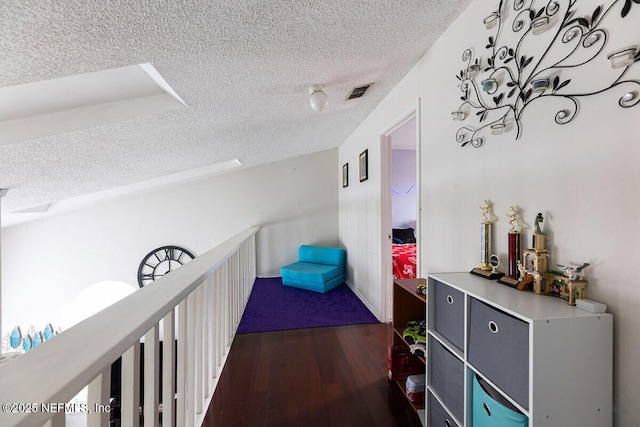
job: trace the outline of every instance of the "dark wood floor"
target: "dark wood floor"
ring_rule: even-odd
[[[210,427],[256,426],[279,427],[352,426],[409,427],[422,425],[395,385],[387,382],[387,349],[391,336],[391,327],[387,324],[372,324],[236,335],[203,426]]]

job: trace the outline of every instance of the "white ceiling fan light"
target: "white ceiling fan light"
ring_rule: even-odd
[[[310,106],[314,111],[319,112],[323,111],[328,104],[328,97],[324,91],[323,85],[313,85],[308,88],[310,96],[309,101]]]

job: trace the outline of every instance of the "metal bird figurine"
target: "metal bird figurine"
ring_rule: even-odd
[[[581,280],[583,276],[583,270],[591,264],[585,263],[580,266],[570,266],[558,265],[558,267],[562,268],[566,277],[570,280]]]

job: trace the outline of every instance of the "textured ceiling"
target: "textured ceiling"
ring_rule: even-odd
[[[59,203],[146,182],[154,183],[164,176],[176,176],[237,158],[245,168],[338,146],[389,92],[471,0],[439,1],[339,0],[311,1],[246,1],[68,0],[46,1],[36,0],[0,1],[0,88],[143,63],[151,63],[189,108],[16,143],[0,145],[0,188],[11,189],[2,202],[3,215]],[[320,114],[309,109],[307,87],[312,84],[324,84],[330,105]],[[344,101],[353,87],[375,82],[363,99]]]

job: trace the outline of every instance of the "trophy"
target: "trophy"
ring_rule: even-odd
[[[543,221],[542,213],[538,213],[534,223],[534,230],[532,242],[533,247],[523,251],[523,256],[525,263],[525,276],[532,276],[533,291],[537,294],[545,295],[549,293],[549,283],[547,271],[547,266],[549,253],[545,246],[545,235],[542,231],[540,225]],[[529,261],[527,257],[531,257]],[[521,281],[525,278],[520,278]]]
[[[508,274],[498,280],[498,283],[504,284],[513,287],[517,287],[520,282],[519,275],[518,263],[521,262],[520,251],[520,234],[524,227],[519,220],[519,215],[515,207],[510,207],[508,212],[506,215],[509,220],[510,229],[508,233]]]
[[[490,258],[492,242],[491,237],[492,224],[498,219],[492,212],[491,207],[488,200],[484,200],[481,208],[483,216],[483,220],[481,224],[481,267],[472,269],[469,273],[491,280],[497,279],[503,276],[503,274],[496,271],[496,266],[492,267]]]

